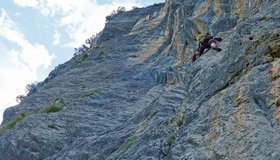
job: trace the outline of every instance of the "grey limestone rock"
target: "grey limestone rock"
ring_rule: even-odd
[[[188,0],[167,0],[165,4],[158,4],[145,8],[141,8],[115,15],[107,22],[106,26],[96,39],[96,46],[91,48],[86,59],[80,62],[78,56],[59,66],[43,81],[36,86],[36,92],[28,95],[19,105],[8,108],[5,112],[0,131],[0,160],[84,160],[147,159],[156,160],[160,159],[169,160],[186,159],[190,160],[201,159],[262,159],[275,160],[280,158],[280,71],[280,46],[280,4],[278,0],[243,1],[235,0],[230,1]],[[219,46],[224,50],[218,53],[212,50],[204,54],[193,63],[189,60],[197,46],[196,35],[207,32],[220,35],[223,39]],[[50,106],[64,107],[56,112],[46,112]]]

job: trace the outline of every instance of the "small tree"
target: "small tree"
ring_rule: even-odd
[[[84,43],[82,46],[83,52],[84,52],[88,51],[89,47],[87,47]]]
[[[33,82],[33,83],[26,85],[26,89],[25,90],[27,94],[31,94],[37,91],[36,86],[38,83],[39,82]]]
[[[84,42],[90,46],[92,44],[92,40],[89,38]]]
[[[118,13],[114,10],[110,13],[111,14],[105,17],[106,21],[106,23],[111,20],[112,20],[113,16],[117,14]]]
[[[18,95],[16,98],[16,102],[19,103],[23,101],[25,97],[24,95]]]
[[[96,36],[94,35],[93,35],[85,41],[86,44],[90,47],[91,47],[93,43]]]
[[[88,47],[86,45],[82,45],[82,46],[78,48],[74,48],[74,56],[77,56],[88,50]]]
[[[74,56],[80,55],[79,54],[79,49],[78,48],[74,48]]]
[[[121,13],[126,11],[126,8],[121,6],[119,8],[118,6],[117,13]]]
[[[110,15],[106,16],[106,23],[111,20],[112,20],[112,19],[115,15],[126,11],[126,8],[121,6],[120,6],[116,9],[118,10],[113,10]]]
[[[133,5],[132,10],[138,9],[140,7],[134,6]]]

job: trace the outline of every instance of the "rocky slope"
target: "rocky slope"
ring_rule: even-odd
[[[5,111],[0,133],[0,160],[36,160],[40,159],[55,160],[73,159],[77,160],[128,159],[170,159],[280,159],[280,21],[280,0],[232,0],[228,1],[218,0],[167,0],[165,4],[159,4],[118,14],[113,17],[96,39],[87,56],[82,54],[59,66],[42,82],[18,105],[10,108]],[[214,34],[219,33],[224,40],[220,45],[223,51],[218,53],[209,51],[192,64],[190,58],[196,46],[195,36],[208,31]],[[48,106],[63,106],[64,109],[51,112],[47,111]]]

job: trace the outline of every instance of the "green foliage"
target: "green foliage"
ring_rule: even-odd
[[[24,100],[25,96],[26,95],[19,95],[16,97],[16,101],[19,103],[20,103]]]
[[[239,13],[238,12],[234,12],[233,15],[234,16],[238,19],[239,19]]]
[[[15,118],[11,120],[6,124],[3,126],[3,129],[10,129],[16,124],[21,121],[26,117],[28,116],[24,113],[23,113],[21,114],[20,115],[20,116]]]
[[[30,84],[27,84],[25,90],[27,94],[31,94],[37,91],[36,87],[38,83],[39,82],[34,82]]]
[[[57,112],[61,111],[64,107],[63,106],[59,106],[55,104],[51,104],[51,105],[45,108],[40,112],[42,113],[46,113]]]
[[[131,139],[126,139],[124,143],[119,147],[122,149],[127,149],[135,142]]]
[[[93,90],[91,91],[86,93],[82,95],[82,98],[91,96],[97,93],[97,90]]]
[[[95,45],[93,48],[97,49],[101,47],[99,45]]]
[[[175,137],[173,136],[169,138],[168,138],[166,142],[167,145],[170,146],[174,143]]]
[[[101,50],[98,55],[98,57],[103,57],[105,54],[106,53],[102,50]]]
[[[135,6],[133,6],[132,9],[133,10],[139,9],[139,7]]]
[[[180,116],[176,123],[178,127],[181,127],[183,124],[185,120],[185,117],[184,116]]]
[[[82,63],[84,61],[88,58],[88,54],[85,53],[81,54],[81,55],[79,59],[78,63]]]
[[[179,82],[178,81],[176,77],[173,77],[169,80],[169,84],[171,85],[175,85]]]
[[[264,16],[263,16],[259,18],[259,21],[268,20],[268,17]]]
[[[58,112],[60,111],[64,108],[63,106],[59,106],[55,104],[58,101],[62,101],[62,98],[60,97],[56,97],[51,105],[42,109],[42,110],[36,113],[33,114],[44,113]],[[28,116],[27,114],[23,113],[21,113],[20,116],[17,117],[11,120],[0,129],[10,129],[16,124],[21,121],[26,117]]]
[[[106,21],[106,23],[113,19],[114,16],[120,13],[122,13],[126,11],[126,8],[124,7],[120,7],[122,6],[118,7],[118,9],[117,10],[113,10],[110,15],[109,15],[105,17]]]
[[[23,113],[21,113],[20,116],[25,118],[26,116],[27,118],[27,114]]]
[[[60,97],[56,97],[54,100],[54,102],[61,101],[63,99]]]
[[[80,87],[82,90],[86,89],[86,87],[87,86],[83,85]]]

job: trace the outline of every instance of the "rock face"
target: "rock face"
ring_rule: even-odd
[[[151,6],[117,14],[107,23],[105,28],[95,40],[95,44],[88,52],[78,56],[59,66],[42,82],[18,105],[10,108],[5,111],[0,133],[0,160],[67,160],[140,159],[247,159],[266,159],[273,160],[280,159],[280,18],[280,5],[279,0],[212,0],[167,0],[165,4],[158,4]],[[218,53],[211,50],[203,55],[193,63],[189,61],[197,44],[195,38],[198,34],[207,32],[214,34],[219,33],[223,40],[219,46],[224,50]],[[64,106],[61,111],[46,112],[47,106]]]

